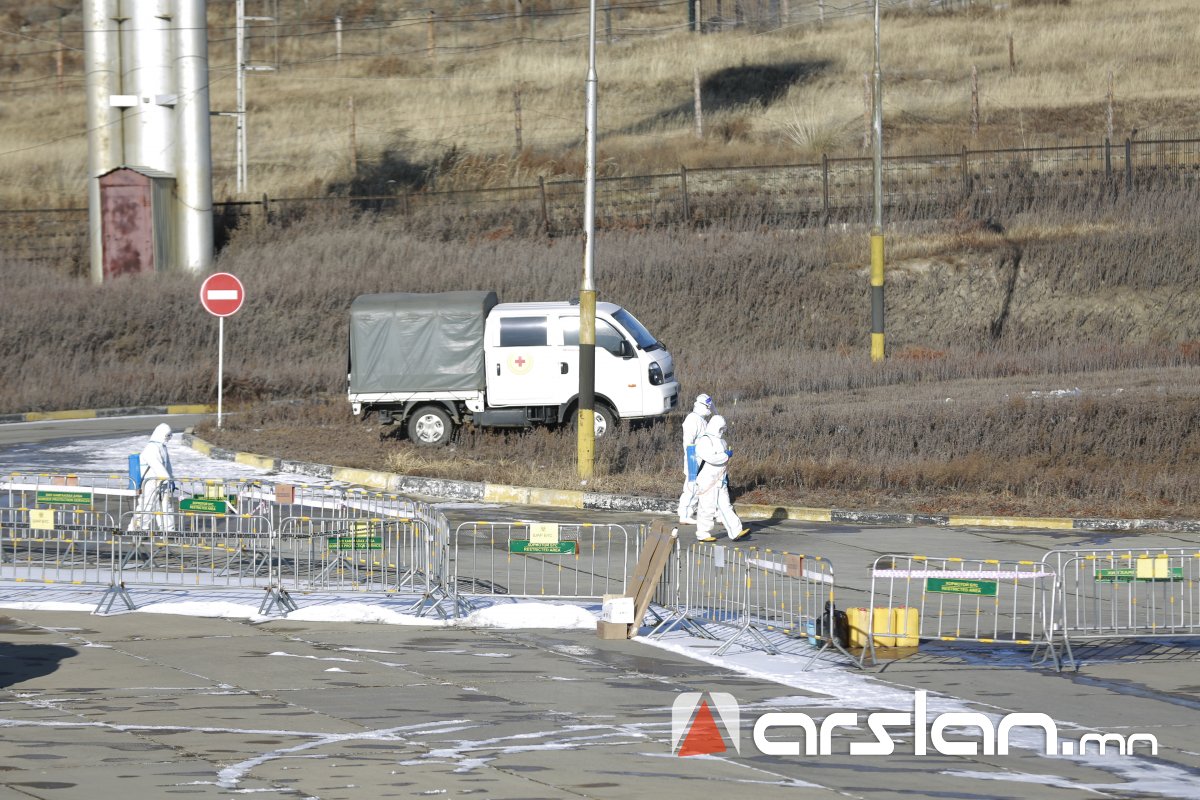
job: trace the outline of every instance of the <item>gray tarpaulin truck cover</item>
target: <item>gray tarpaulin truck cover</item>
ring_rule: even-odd
[[[458,291],[441,293],[394,293],[362,295],[353,301],[350,311],[349,346],[349,393],[465,391],[484,391],[485,385],[483,336],[485,317],[498,301],[495,292]]]

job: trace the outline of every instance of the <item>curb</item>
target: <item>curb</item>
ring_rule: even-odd
[[[300,473],[369,487],[389,492],[418,494],[450,499],[565,508],[672,514],[677,510],[677,500],[566,490],[560,490],[410,476],[280,459],[216,447],[186,431],[182,437],[182,443],[207,456],[284,473]],[[735,504],[735,510],[745,520],[792,520],[814,522],[884,525],[920,525],[945,528],[968,527],[1025,528],[1043,530],[1200,532],[1200,520],[1029,517],[916,514],[745,504]]]
[[[216,412],[215,406],[203,404],[175,404],[177,405],[122,407],[103,409],[88,409],[0,414],[0,424],[57,420],[70,420],[145,415],[199,414]]]

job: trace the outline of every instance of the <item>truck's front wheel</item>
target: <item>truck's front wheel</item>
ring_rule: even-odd
[[[411,441],[420,446],[442,446],[448,444],[452,436],[454,428],[449,414],[444,409],[434,406],[421,407],[409,417],[407,425],[408,436]]]
[[[594,411],[595,435],[597,439],[602,438],[613,430],[618,422],[614,411],[606,405],[602,403],[596,403]]]

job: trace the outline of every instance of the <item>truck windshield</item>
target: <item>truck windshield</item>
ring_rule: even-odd
[[[611,315],[615,320],[622,325],[625,329],[634,339],[640,350],[647,351],[652,351],[663,347],[648,330],[631,314],[625,308],[620,308]]]

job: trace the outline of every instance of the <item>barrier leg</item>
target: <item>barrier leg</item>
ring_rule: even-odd
[[[263,616],[268,616],[276,613],[280,616],[284,616],[291,611],[295,611],[298,607],[286,590],[278,586],[266,588],[266,593],[257,613]],[[281,609],[277,613],[276,608]]]
[[[111,583],[100,600],[96,608],[92,613],[95,615],[106,615],[111,613],[112,605],[119,597],[129,612],[137,609],[123,582],[120,583]]]

